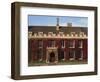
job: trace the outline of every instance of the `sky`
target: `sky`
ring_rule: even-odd
[[[31,26],[56,26],[57,22],[57,17],[59,17],[59,25],[62,26],[67,26],[67,23],[72,23],[72,26],[74,26],[87,27],[88,25],[88,18],[86,17],[79,17],[65,16],[41,16],[33,15],[29,15],[28,18],[28,25]]]

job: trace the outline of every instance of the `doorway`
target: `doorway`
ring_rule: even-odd
[[[56,53],[52,52],[50,54],[49,62],[53,63],[54,61],[55,63],[55,54]]]

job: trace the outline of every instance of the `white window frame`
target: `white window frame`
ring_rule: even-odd
[[[75,51],[72,52],[74,52],[73,57],[74,58],[69,58],[69,60],[75,60]]]
[[[79,41],[82,43],[78,43],[82,45],[78,47],[81,48],[83,47],[83,41]]]
[[[38,40],[38,42],[41,41],[42,46],[39,46],[39,48],[43,48],[43,40]]]
[[[65,48],[65,40],[60,40],[63,41],[64,41],[64,46],[61,45],[62,48]]]
[[[83,60],[83,50],[81,50],[81,58],[80,56],[79,60]]]
[[[68,47],[70,48],[75,48],[75,40],[73,40],[73,46]]]
[[[65,58],[65,51],[63,51],[64,55],[64,58],[62,59],[64,62]]]

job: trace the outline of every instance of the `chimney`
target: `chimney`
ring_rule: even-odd
[[[70,34],[72,30],[71,31],[72,23],[67,23],[67,27],[69,27],[68,30]]]
[[[72,27],[72,23],[67,23],[67,27]]]
[[[57,16],[57,19],[56,30],[59,31],[59,18]]]

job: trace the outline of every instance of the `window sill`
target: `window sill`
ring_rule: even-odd
[[[71,58],[68,60],[72,60],[70,61],[75,60],[75,58]]]
[[[74,47],[68,47],[71,48],[76,48]]]

